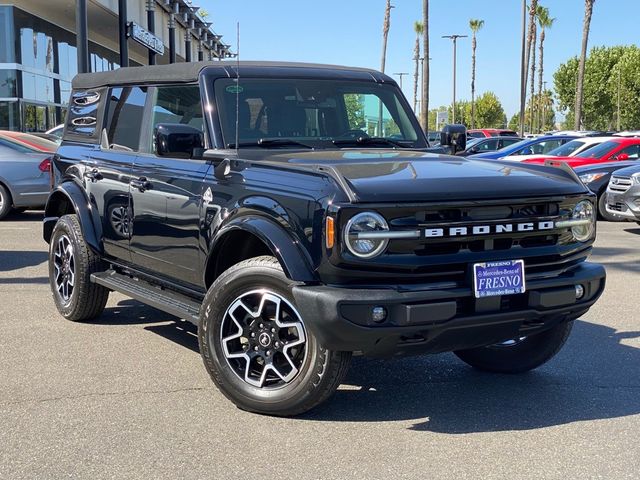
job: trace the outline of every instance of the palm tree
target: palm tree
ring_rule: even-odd
[[[429,0],[423,0],[423,59],[424,57],[423,66],[422,91],[421,114],[421,123],[424,129],[428,132],[429,90]]]
[[[535,27],[535,18],[538,0],[531,0],[529,8],[528,31],[525,50],[526,54],[523,72],[522,73],[524,77],[521,80],[524,87],[523,97],[521,102],[524,106],[526,103],[526,92],[527,76],[529,71],[529,67],[531,54],[531,48],[534,42],[536,25]]]
[[[477,32],[482,28],[484,24],[484,20],[476,19],[471,19],[469,22],[470,29],[472,30],[472,66],[471,89],[471,127],[475,129],[475,83],[476,61],[476,49],[477,45],[476,36]]]
[[[585,12],[583,26],[583,30],[581,54],[579,62],[578,75],[576,89],[575,114],[575,130],[580,130],[582,122],[583,92],[584,76],[588,39],[591,19],[595,0],[585,0]]]
[[[414,102],[413,104],[414,112],[417,112],[418,86],[419,72],[420,50],[420,37],[422,36],[424,29],[424,25],[420,22],[416,21],[414,24],[414,30],[416,34],[416,38],[414,50],[415,71],[414,72]]]
[[[391,5],[391,0],[386,0],[385,14],[384,18],[383,27],[383,38],[381,60],[381,71],[383,72],[385,71],[386,57],[387,43],[390,26],[390,15],[392,6]]]
[[[544,7],[538,4],[536,10],[534,18],[533,35],[531,47],[531,53],[532,57],[531,62],[530,91],[530,97],[532,100],[530,103],[530,130],[533,134],[535,130],[534,122],[535,118],[534,110],[536,102],[535,101],[535,84],[536,62],[537,27],[538,16]]]
[[[544,101],[542,93],[543,93],[543,82],[544,60],[544,50],[545,32],[554,25],[555,19],[550,17],[548,8],[540,6],[537,16],[540,29],[539,60],[538,94],[538,98],[540,101]],[[542,105],[538,105],[538,127],[541,132],[543,124],[542,111]]]

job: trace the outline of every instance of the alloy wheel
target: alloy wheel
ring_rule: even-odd
[[[71,242],[68,236],[62,235],[58,240],[54,248],[54,270],[56,290],[64,302],[69,302],[71,298],[75,284],[75,259]]]
[[[300,371],[307,355],[305,328],[301,318],[295,307],[279,294],[268,290],[255,290],[243,294],[236,298],[225,312],[220,331],[220,340],[226,361],[236,375],[246,383],[259,388],[280,388],[292,381]]]

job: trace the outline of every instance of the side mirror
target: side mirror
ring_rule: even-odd
[[[625,161],[629,159],[629,155],[625,153],[621,153],[615,157],[615,160],[621,161]]]
[[[188,125],[168,123],[157,125],[154,130],[154,142],[157,155],[165,157],[182,158],[192,158],[198,154],[196,152],[204,150],[204,136],[202,131]]]
[[[441,141],[441,146],[446,146],[451,147],[452,154],[455,154],[459,151],[465,150],[466,146],[466,129],[464,125],[456,124],[445,125],[442,130],[440,135]]]
[[[521,150],[520,155],[533,155],[534,153],[534,151],[532,147],[527,147]]]

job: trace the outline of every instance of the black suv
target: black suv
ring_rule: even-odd
[[[68,320],[85,321],[102,314],[110,291],[117,291],[196,324],[204,364],[221,391],[242,409],[274,415],[295,415],[310,409],[329,397],[345,377],[352,354],[384,357],[452,351],[473,367],[496,372],[522,372],[538,367],[558,352],[570,333],[572,322],[591,307],[604,290],[605,274],[602,266],[586,262],[595,236],[594,196],[569,169],[429,154],[426,137],[396,83],[386,75],[367,69],[280,63],[226,63],[222,62],[127,68],[75,77],[62,143],[53,162],[55,187],[47,203],[43,237],[50,245],[50,283],[58,310]],[[442,145],[464,147],[464,130],[445,128]]]

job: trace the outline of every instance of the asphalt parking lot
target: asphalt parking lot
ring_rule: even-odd
[[[630,223],[599,223],[599,238],[592,258],[607,265],[608,284],[602,300],[576,324],[568,343],[557,357],[539,370],[523,376],[490,375],[474,371],[450,354],[390,361],[355,359],[346,381],[328,404],[298,419],[278,419],[246,413],[235,408],[213,386],[202,365],[193,326],[113,293],[103,318],[88,324],[73,324],[58,315],[48,290],[46,245],[41,238],[40,211],[11,216],[0,224],[0,478],[259,478],[263,479],[426,478],[608,478],[640,478],[640,234],[640,227]]]

